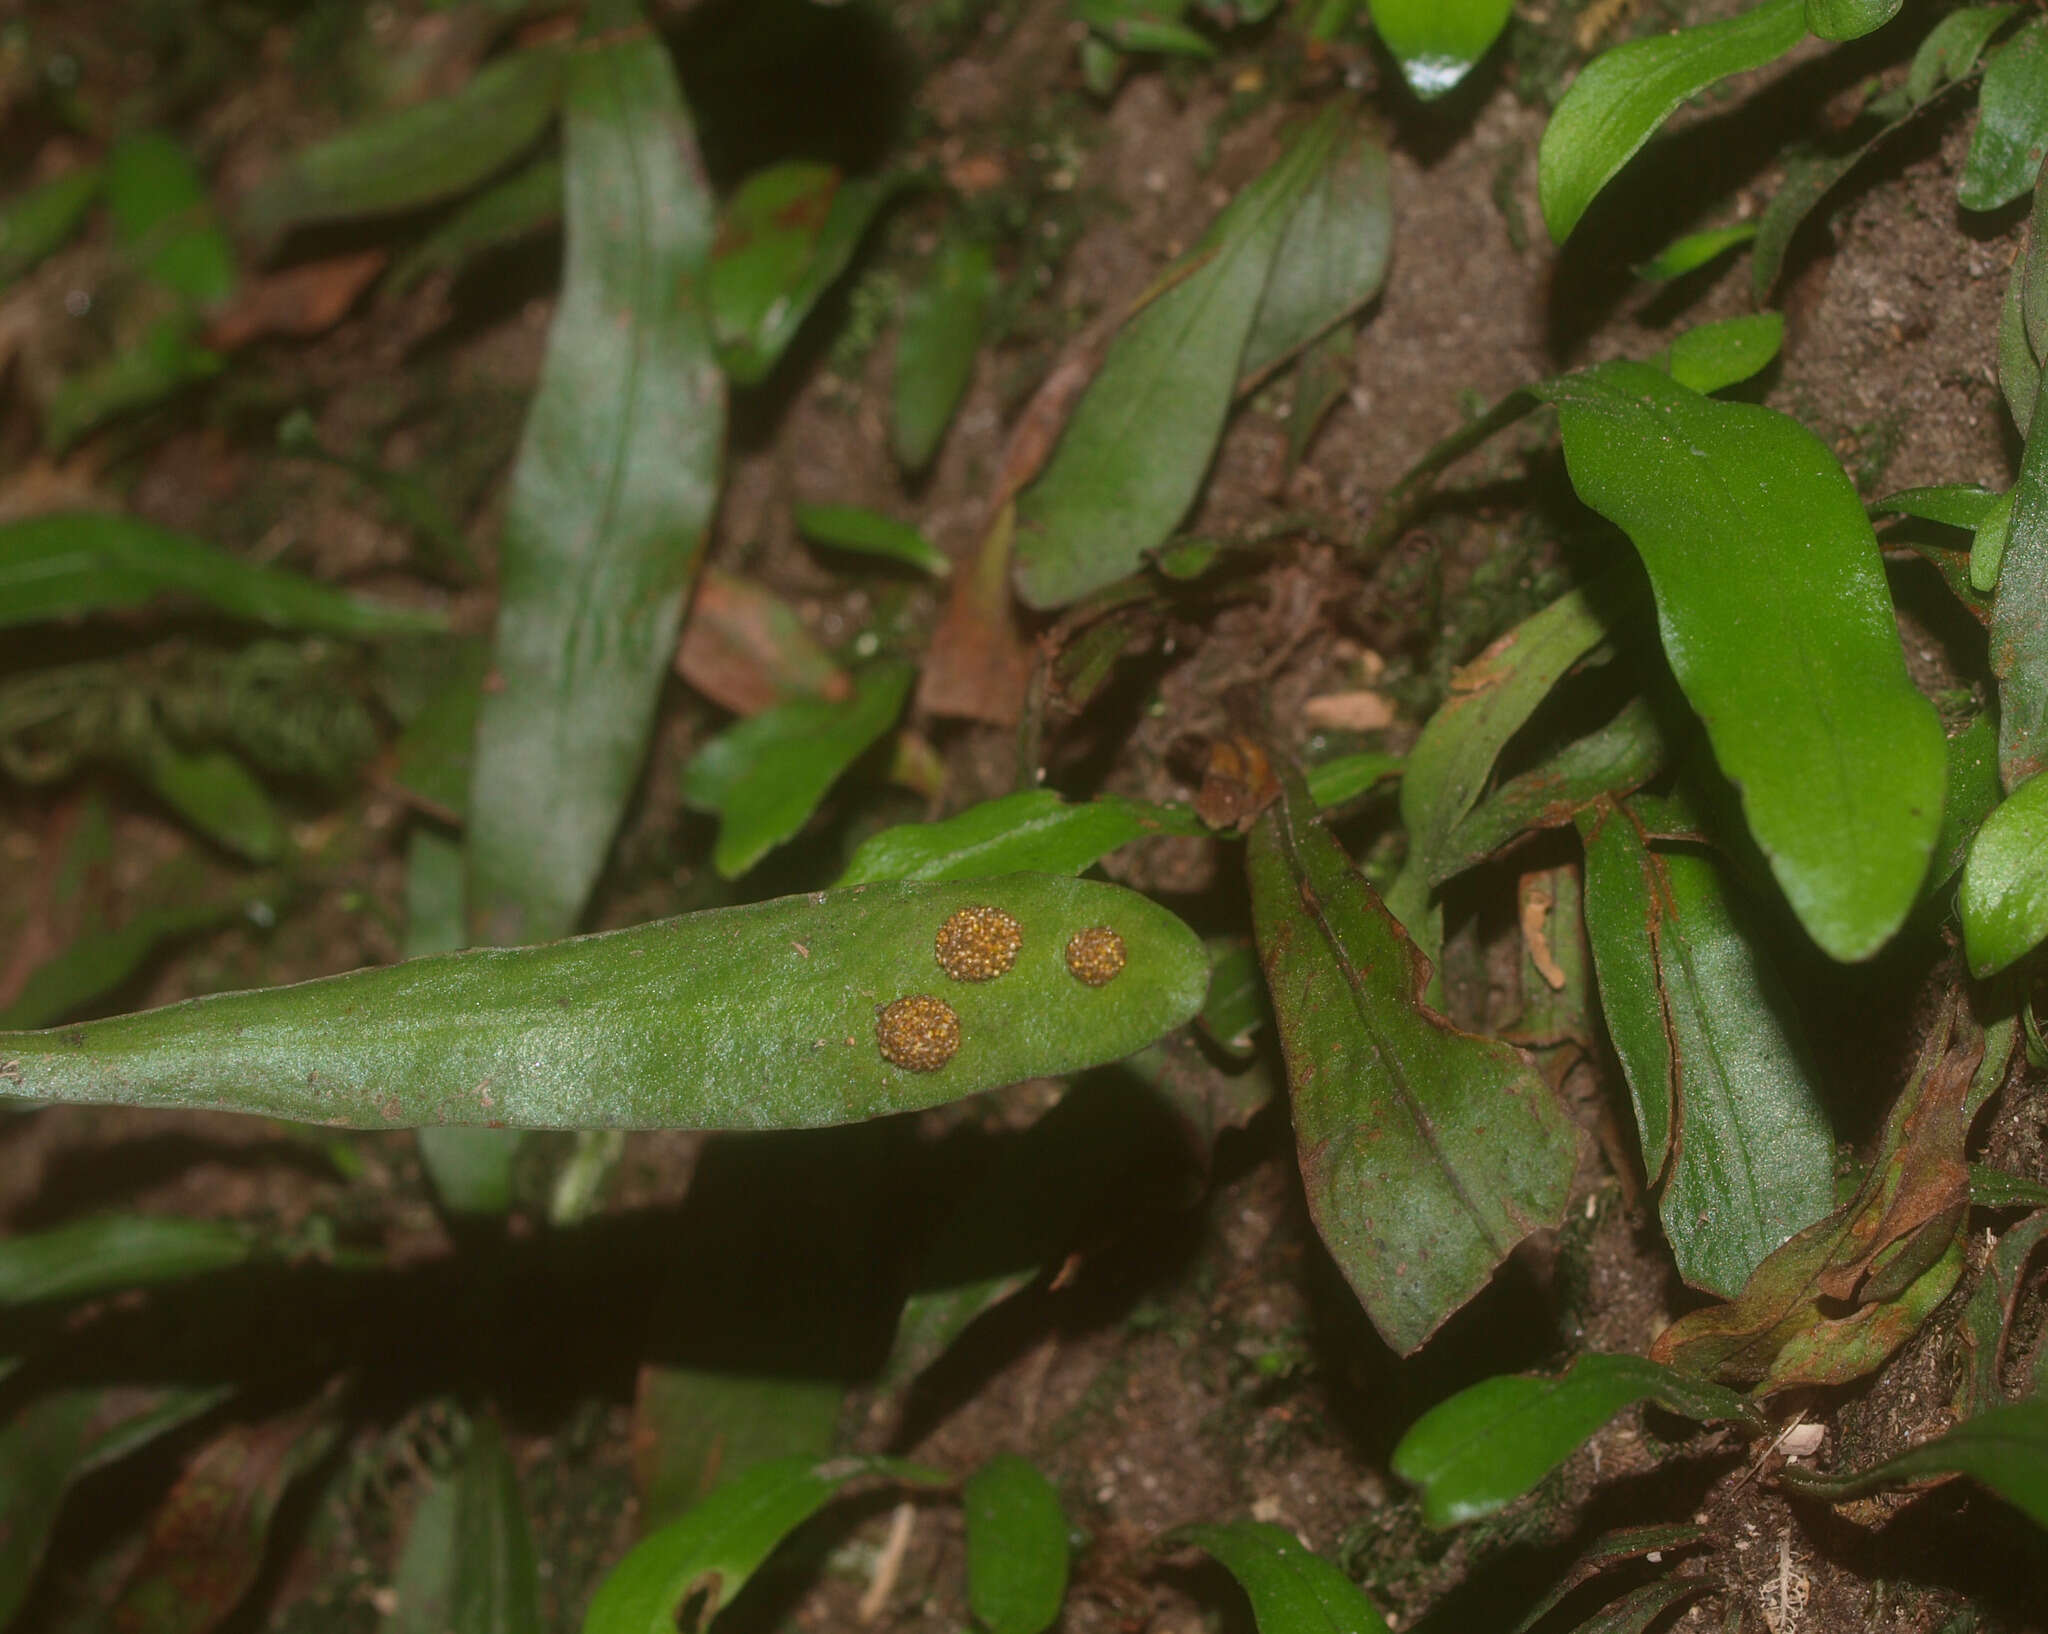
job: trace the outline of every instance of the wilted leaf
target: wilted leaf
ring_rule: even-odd
[[[1248,855],[1256,934],[1288,1066],[1303,1179],[1316,1227],[1382,1335],[1401,1354],[1412,1352],[1488,1280],[1498,1263],[1524,1236],[1561,1218],[1576,1158],[1577,1133],[1541,1080],[1510,1045],[1461,1032],[1421,1002],[1427,963],[1319,821],[1298,775],[1282,771],[1284,793],[1250,832]]]
[[[41,515],[0,525],[0,627],[139,605],[159,595],[183,596],[204,602],[232,618],[276,627],[355,637],[442,628],[438,613],[373,604],[281,569],[245,563],[212,546],[131,517],[89,511]]]
[[[232,351],[261,338],[279,335],[306,338],[323,332],[341,320],[385,264],[388,252],[375,248],[300,265],[264,276],[243,287],[235,299],[209,323],[202,339],[207,346]]]
[[[2036,183],[2048,145],[2048,19],[2036,19],[2023,26],[1986,59],[1976,126],[1958,186],[1959,202],[1971,210],[1995,210],[2024,195]]]
[[[763,585],[708,565],[700,576],[677,651],[676,671],[697,691],[734,714],[745,717],[806,697],[840,703],[852,695],[852,683],[785,600]]]
[[[922,470],[936,452],[970,379],[987,311],[996,284],[993,254],[989,246],[954,232],[943,241],[922,282],[906,298],[894,359],[892,443],[898,459],[910,471]]]
[[[2008,966],[2048,938],[2048,773],[2035,773],[1988,814],[1969,846],[1958,903],[1972,974],[1983,980]]]
[[[926,649],[919,681],[918,708],[928,713],[1014,727],[1021,717],[1032,666],[1032,648],[1022,628],[1011,594],[1010,579],[1016,508],[1007,500],[998,508],[976,551],[972,566],[954,577],[945,611]]]
[[[1021,871],[1075,875],[1124,845],[1153,834],[1205,834],[1208,830],[1190,813],[1178,807],[1157,806],[1111,794],[1071,806],[1052,790],[1030,790],[985,801],[941,822],[902,825],[879,832],[861,845],[837,884],[850,885],[890,879],[929,880],[986,877]]]
[[[1163,1547],[1194,1546],[1210,1554],[1231,1573],[1249,1597],[1258,1634],[1387,1634],[1387,1625],[1360,1589],[1342,1571],[1305,1547],[1293,1534],[1277,1526],[1258,1522],[1242,1522],[1230,1525],[1197,1525],[1181,1529],[1160,1540]]]
[[[1275,164],[1241,193],[1118,333],[1044,472],[1019,500],[1016,578],[1021,596],[1034,608],[1061,607],[1140,568],[1148,553],[1167,541],[1198,492],[1229,410],[1242,356],[1275,260],[1301,201],[1316,183],[1340,130],[1336,109],[1313,122]]]
[[[1752,1430],[1762,1429],[1761,1414],[1739,1395],[1634,1355],[1583,1354],[1560,1376],[1509,1375],[1486,1380],[1433,1407],[1411,1427],[1394,1450],[1390,1466],[1398,1476],[1422,1489],[1424,1518],[1431,1527],[1452,1526],[1496,1512],[1523,1495],[1624,1408],[1646,1399],[1684,1416],[1703,1421],[1732,1419]]]
[[[1014,1454],[998,1454],[968,1478],[961,1493],[966,1525],[967,1591],[970,1610],[990,1634],[1040,1634],[1058,1619],[1068,1577],[1067,1523],[1056,1491],[1032,1463]]]
[[[561,935],[575,927],[640,771],[663,679],[674,656],[684,593],[693,577],[716,491],[724,401],[700,298],[711,233],[711,204],[665,43],[645,28],[629,0],[606,0],[586,16],[586,43],[569,57],[564,118],[567,242],[563,288],[512,481],[501,559],[495,676],[480,710],[469,818],[470,912],[480,940],[509,943]]]
[[[1615,363],[1554,381],[1545,390],[1559,406],[1567,464],[1580,498],[1628,532],[1650,574],[1666,653],[1728,776],[1738,785],[1748,823],[1804,927],[1837,960],[1867,959],[1890,938],[1915,901],[1939,829],[1946,758],[1939,720],[1907,675],[1875,537],[1852,486],[1822,442],[1798,423],[1772,410],[1700,397],[1641,364]]]
[[[806,699],[780,705],[728,729],[702,747],[683,771],[682,794],[691,805],[721,817],[713,862],[722,877],[737,878],[801,830],[840,775],[897,722],[915,673],[910,664],[883,660],[854,675],[854,695],[842,704]]]

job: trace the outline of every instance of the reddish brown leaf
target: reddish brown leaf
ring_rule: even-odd
[[[928,649],[919,686],[918,705],[925,712],[1012,727],[1020,719],[1031,671],[1031,649],[1019,625],[1009,587],[1009,567],[1014,528],[1014,505],[1004,502],[982,543],[972,570],[956,575],[948,604]]]
[[[808,696],[838,703],[851,696],[851,683],[784,600],[763,586],[709,566],[704,571],[676,653],[675,669],[689,685],[722,707],[744,718],[775,705]]]
[[[371,249],[294,267],[244,283],[233,302],[213,320],[206,333],[205,344],[216,349],[235,350],[257,339],[273,336],[305,337],[319,334],[339,322],[385,265],[389,255],[384,249]]]

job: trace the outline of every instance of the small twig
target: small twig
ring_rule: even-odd
[[[911,1502],[905,1501],[897,1505],[891,1516],[889,1533],[877,1558],[873,1579],[857,1604],[857,1619],[864,1626],[871,1626],[881,1617],[894,1590],[904,1562],[914,1527],[916,1508]]]

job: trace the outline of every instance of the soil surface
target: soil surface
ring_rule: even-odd
[[[1070,1246],[909,1386],[874,1382],[913,1263],[967,1185],[1062,1094],[1041,1083],[878,1130],[766,1141],[635,1134],[582,1224],[550,1227],[545,1201],[571,1140],[535,1140],[519,1204],[503,1227],[439,1213],[409,1135],[337,1137],[227,1117],[64,1108],[0,1122],[0,1229],[15,1233],[114,1208],[236,1220],[380,1250],[389,1269],[230,1277],[92,1307],[67,1340],[66,1366],[112,1378],[155,1366],[241,1381],[235,1418],[287,1413],[346,1379],[341,1446],[281,1509],[269,1562],[227,1627],[367,1631],[379,1625],[416,1495],[467,1413],[504,1425],[532,1514],[551,1627],[566,1631],[662,1497],[662,1373],[807,1372],[838,1444],[968,1471],[1001,1451],[1026,1454],[1057,1483],[1074,1535],[1068,1631],[1169,1634],[1251,1626],[1225,1575],[1161,1536],[1189,1523],[1254,1518],[1288,1527],[1362,1584],[1396,1630],[1508,1629],[1611,1530],[1696,1522],[1698,1534],[1566,1601],[1558,1629],[1633,1583],[1676,1571],[1701,1590],[1657,1626],[1851,1634],[2048,1629],[2048,1545],[2016,1513],[1966,1482],[1831,1507],[1776,1487],[1782,1454],[1645,1409],[1626,1412],[1528,1499],[1490,1522],[1433,1534],[1386,1459],[1420,1410],[1480,1378],[1648,1343],[1693,1304],[1655,1227],[1614,1062],[1595,1055],[1556,1073],[1588,1138],[1565,1227],[1529,1243],[1416,1360],[1397,1359],[1374,1333],[1308,1222],[1284,1106],[1234,1103],[1213,1143],[1108,1113],[1116,1157]],[[1279,22],[1239,36],[1216,64],[1137,58],[1107,96],[1083,87],[1077,26],[1060,0],[909,0],[885,9],[679,1],[662,6],[720,188],[775,157],[928,165],[998,231],[1012,292],[933,470],[906,480],[887,442],[895,302],[954,206],[937,193],[904,195],[770,380],[738,395],[711,560],[779,591],[828,647],[878,623],[928,632],[941,594],[846,573],[797,537],[796,505],[862,504],[914,522],[958,562],[973,553],[1019,412],[1064,357],[1142,294],[1309,107],[1359,98],[1392,149],[1392,274],[1360,324],[1348,385],[1293,465],[1286,392],[1262,388],[1236,413],[1190,531],[1264,544],[1242,599],[1208,619],[1139,618],[1109,687],[1051,703],[1041,742],[1050,787],[1194,800],[1203,742],[1234,727],[1248,694],[1303,756],[1409,745],[1458,665],[1559,590],[1573,555],[1551,425],[1533,419],[1453,469],[1444,500],[1376,559],[1355,548],[1401,473],[1484,404],[1565,365],[1657,350],[1675,327],[1754,309],[1741,257],[1659,288],[1629,273],[1682,231],[1752,218],[1774,191],[1787,142],[1821,138],[1902,65],[1919,30],[1799,53],[1687,110],[1558,253],[1537,212],[1535,154],[1551,100],[1590,49],[1738,6],[1527,3],[1487,65],[1444,104],[1418,109],[1367,43],[1312,49]],[[432,594],[468,632],[490,629],[488,579],[424,587],[409,531],[345,469],[277,452],[278,417],[304,406],[322,447],[418,476],[488,564],[523,408],[545,346],[560,238],[544,233],[400,295],[364,297],[322,334],[259,342],[190,410],[105,432],[61,465],[36,453],[36,382],[66,354],[66,292],[90,286],[108,250],[89,238],[28,281],[37,316],[0,421],[0,515],[92,493],[258,558],[396,597]],[[1972,99],[1951,97],[1851,179],[1807,225],[1786,267],[1784,357],[1747,393],[1797,414],[1836,448],[1867,498],[1919,483],[2012,481],[2018,447],[1995,382],[1997,316],[2022,217],[1969,218],[1954,203]],[[460,10],[401,5],[277,7],[267,27],[226,29],[224,76],[123,8],[29,6],[26,37],[71,51],[97,106],[142,105],[188,138],[229,204],[292,147],[346,123],[372,58],[453,83],[477,57]],[[232,924],[185,939],[98,1005],[107,1011],[390,961],[402,951],[408,811],[381,764],[338,798],[297,791],[293,861]],[[951,1630],[969,1625],[958,1503],[879,1494],[830,1509],[719,1627]],[[0,999],[78,927],[48,881],[92,797],[113,825],[90,901],[117,920],[180,858],[218,889],[239,876],[129,782],[0,785]],[[880,765],[744,885],[750,896],[817,886],[874,827],[952,811],[1015,786],[1016,729],[917,713],[909,788]],[[678,678],[593,922],[620,925],[729,900],[676,786],[687,754],[731,717]],[[1822,1022],[1813,1043],[1844,1134],[1866,1143],[1911,1065],[1941,972],[1912,967],[1847,995],[1820,971],[1790,973]],[[1978,1216],[1960,1289],[1875,1380],[1791,1403],[1824,1432],[1819,1462],[1868,1463],[1943,1426],[1957,1371],[1957,1315],[2003,1216]],[[71,1628],[115,1584],[191,1435],[81,1487],[21,1628]],[[1107,864],[1216,935],[1248,932],[1234,841],[1156,839]],[[1936,694],[1982,673],[1982,635],[1904,558],[1894,578],[1916,677]],[[2048,1079],[2022,1065],[1982,1117],[1977,1157],[2048,1181]],[[1452,918],[1451,1004],[1476,1025],[1507,1005],[1489,984],[1514,925],[1479,906]],[[63,169],[81,143],[15,98],[5,119],[13,182]],[[1364,731],[1317,726],[1308,701],[1365,689],[1391,701],[1392,720]],[[1394,813],[1383,799],[1344,830],[1370,873],[1388,866]],[[2047,1302],[2038,1269],[2019,1297],[2013,1377],[2029,1366]],[[287,245],[288,262],[398,240],[395,225]],[[10,675],[80,648],[67,633],[22,639]],[[1472,889],[1512,901],[1513,863]]]

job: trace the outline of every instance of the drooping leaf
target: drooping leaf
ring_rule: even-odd
[[[734,726],[704,745],[683,771],[682,794],[691,805],[720,816],[720,830],[713,854],[714,865],[723,878],[737,878],[802,829],[839,776],[895,724],[916,674],[909,664],[883,660],[855,675],[853,696],[842,704],[808,699],[779,705]]]
[[[1582,70],[1553,114],[1541,140],[1539,188],[1544,219],[1554,241],[1563,242],[1603,187],[1681,104],[1721,78],[1766,64],[1795,46],[1805,35],[1804,0],[1765,0],[1733,18],[1629,42],[1603,53]]]
[[[1030,790],[982,802],[951,818],[932,823],[900,825],[874,835],[860,846],[837,884],[850,885],[882,880],[930,880],[986,877],[1021,871],[1075,875],[1120,847],[1151,834],[1202,834],[1208,831],[1192,814],[1178,807],[1156,806],[1111,794],[1071,806],[1052,790]]]
[[[213,1407],[229,1392],[219,1387],[143,1388],[131,1386],[86,1386],[60,1390],[23,1404],[0,1430],[0,1627],[6,1626],[27,1598],[68,1487],[90,1471],[113,1462]]]
[[[89,512],[57,512],[0,525],[0,627],[140,605],[160,595],[200,600],[232,618],[274,627],[357,637],[441,628],[438,614],[370,603],[281,569],[247,563],[203,542],[127,516]]]
[[[1968,850],[1958,902],[1972,974],[1982,980],[2011,964],[2048,938],[2048,773],[2038,773],[2019,785],[1983,822]]]
[[[1067,1523],[1056,1490],[1030,1461],[1007,1452],[992,1459],[969,1477],[961,1492],[966,1524],[967,1590],[970,1610],[990,1634],[1040,1634],[1058,1619],[1068,1577]]]
[[[667,50],[627,0],[606,0],[586,16],[586,43],[571,55],[565,90],[566,268],[540,379],[513,474],[503,543],[494,673],[479,714],[469,815],[470,913],[481,940],[509,943],[564,934],[577,923],[638,775],[716,491],[724,400],[699,299],[711,234],[711,203]]]
[[[1193,252],[1159,282],[1150,298],[1121,328],[1040,477],[1020,496],[1015,554],[1018,592],[1034,608],[1060,607],[1139,569],[1150,552],[1166,542],[1195,498],[1223,427],[1238,377],[1239,365],[1278,251],[1301,201],[1315,184],[1340,132],[1335,109],[1314,121],[1274,164],[1225,209]]]
[[[817,300],[843,272],[874,217],[900,183],[894,176],[845,179],[835,166],[788,159],[748,177],[723,211],[710,264],[708,288],[712,329],[720,361],[735,383],[756,384],[774,367]]]
[[[1688,234],[1674,241],[1649,262],[1637,269],[1638,276],[1648,282],[1667,282],[1704,267],[1728,251],[1755,238],[1758,230],[1755,223],[1743,224]]]
[[[1189,1545],[1205,1550],[1229,1571],[1249,1598],[1258,1634],[1387,1634],[1387,1624],[1363,1593],[1340,1569],[1305,1547],[1297,1537],[1280,1527],[1262,1522],[1243,1522],[1227,1525],[1199,1525],[1183,1528],[1161,1540],[1163,1546]]]
[[[383,1634],[538,1634],[543,1625],[534,1547],[521,1498],[516,1469],[493,1419],[473,1419],[458,1469],[450,1476],[437,1479],[421,1498],[393,1586],[396,1605],[383,1624]]]
[[[2048,145],[2048,19],[2037,18],[2023,26],[1986,58],[1977,121],[1958,187],[1959,201],[1970,210],[1994,210],[2024,195],[2036,183]]]
[[[795,507],[795,522],[800,533],[819,543],[910,565],[938,578],[950,575],[952,562],[915,527],[861,507],[841,505],[799,505]]]
[[[1804,927],[1837,960],[1868,958],[1890,938],[1914,903],[1940,825],[1946,758],[1939,720],[1907,675],[1874,535],[1852,486],[1823,443],[1795,421],[1770,409],[1703,398],[1639,363],[1613,363],[1553,382],[1545,389],[1559,407],[1567,465],[1581,498],[1628,533],[1650,574],[1666,653],[1728,776],[1739,786],[1747,822]]]
[[[194,305],[205,306],[224,301],[235,287],[236,270],[232,248],[213,219],[203,179],[182,147],[160,131],[144,130],[119,140],[109,154],[105,176],[106,199],[118,246],[126,258],[149,277]]]
[[[2048,1209],[2043,1209],[2001,1234],[1967,1302],[1957,1329],[1965,1345],[1965,1362],[1957,1396],[1957,1409],[1966,1419],[2007,1400],[2001,1381],[2001,1369],[2017,1303],[2025,1285],[2028,1266],[2048,1231]]]
[[[727,1605],[780,1542],[854,1480],[874,1476],[921,1485],[942,1485],[946,1477],[896,1459],[846,1458],[821,1463],[806,1457],[763,1463],[717,1491],[679,1519],[644,1537],[597,1589],[583,1623],[584,1634],[672,1634],[685,1601],[701,1590],[704,1595],[702,1620],[707,1622]]]
[[[1275,258],[1239,362],[1239,390],[1297,354],[1369,301],[1384,283],[1392,238],[1391,180],[1387,152],[1364,126],[1343,130],[1296,206]]]
[[[2040,1525],[2048,1526],[2048,1395],[1994,1408],[1931,1440],[1859,1473],[1825,1477],[1787,1471],[1788,1483],[1807,1493],[1833,1498],[1850,1497],[1880,1485],[1953,1473],[1968,1474],[2020,1509]]]
[[[259,1240],[248,1229],[229,1221],[129,1214],[101,1216],[0,1240],[0,1306],[75,1299],[99,1293],[181,1279],[243,1264],[259,1251]]]
[[[296,1413],[264,1423],[231,1425],[193,1456],[155,1513],[141,1554],[130,1571],[110,1615],[109,1627],[157,1634],[206,1634],[226,1619],[253,1586],[264,1564],[271,1524],[288,1487],[325,1457],[340,1433],[325,1400]]]
[[[1371,13],[1376,32],[1396,59],[1412,91],[1425,100],[1441,96],[1457,86],[1491,47],[1512,14],[1511,0],[1372,0]]]
[[[1834,1146],[1824,1104],[1786,1020],[1792,1007],[1763,950],[1768,940],[1739,916],[1731,882],[1718,864],[1699,854],[1651,851],[1624,807],[1609,804],[1580,818],[1586,845],[1587,918],[1607,1023],[1635,1103],[1646,1172],[1653,1181],[1666,1174],[1659,1208],[1683,1280],[1727,1297],[1739,1291],[1766,1257],[1796,1231],[1812,1225],[1832,1208]]]
[[[1736,1393],[1634,1355],[1588,1353],[1557,1377],[1513,1375],[1488,1379],[1433,1407],[1409,1429],[1393,1452],[1391,1466],[1397,1475],[1422,1489],[1425,1522],[1434,1527],[1451,1526],[1492,1514],[1525,1494],[1619,1412],[1638,1402],[1649,1400],[1675,1413],[1701,1421],[1734,1420],[1753,1431],[1763,1428],[1759,1410]]]
[[[1381,1334],[1401,1354],[1412,1352],[1488,1280],[1501,1259],[1528,1233],[1561,1218],[1576,1157],[1578,1135],[1547,1087],[1510,1045],[1461,1032],[1421,1002],[1427,967],[1410,940],[1318,819],[1298,773],[1282,768],[1282,795],[1250,831],[1248,857],[1256,935],[1287,1062],[1303,1181],[1317,1228]]]
[[[996,288],[994,255],[989,245],[956,232],[946,235],[923,280],[906,296],[894,360],[892,445],[899,461],[910,471],[922,471],[937,451],[971,377],[989,305]]]
[[[1179,920],[1144,897],[1114,886],[1036,874],[964,883],[875,884],[757,903],[534,948],[471,950],[287,987],[216,996],[51,1032],[0,1034],[0,1085],[24,1098],[216,1107],[341,1126],[384,1128],[441,1123],[542,1127],[797,1127],[848,1122],[1118,1060],[1194,1016],[1207,991],[1207,952]],[[953,981],[934,961],[935,936],[952,914],[993,907],[1017,922],[1022,943],[1012,970],[994,981]],[[1090,986],[1068,968],[1068,942],[1101,926],[1120,936],[1125,963],[1115,977]]]
[[[548,152],[467,200],[441,225],[394,266],[385,283],[393,293],[402,293],[433,273],[456,272],[479,256],[534,235],[559,223],[563,210],[563,171],[560,156]]]
[[[372,119],[291,156],[245,201],[244,220],[257,235],[274,239],[300,223],[389,214],[457,197],[490,178],[534,144],[555,116],[572,54],[552,46],[510,53],[481,68],[461,91]]]
[[[0,209],[0,288],[12,282],[71,239],[102,190],[103,174],[98,165],[83,165],[17,195]]]
[[[1783,316],[1777,312],[1764,312],[1701,324],[1675,337],[1669,350],[1669,372],[1680,385],[1707,395],[1748,379],[1762,370],[1778,355],[1783,337]]]
[[[1901,9],[1904,0],[1805,0],[1806,22],[1809,31],[1820,38],[1838,41],[1855,39],[1872,32],[1891,20]]]

